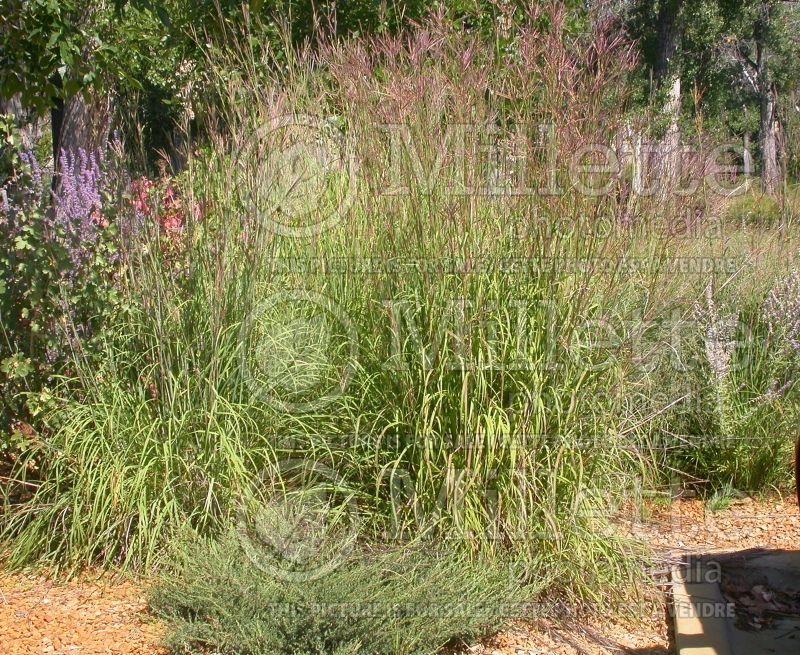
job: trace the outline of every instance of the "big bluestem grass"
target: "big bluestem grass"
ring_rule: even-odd
[[[604,603],[640,573],[641,551],[616,528],[621,512],[658,479],[659,441],[676,417],[696,423],[710,414],[686,410],[685,389],[697,384],[708,398],[718,381],[676,368],[675,355],[710,353],[692,316],[693,303],[703,297],[708,275],[676,275],[671,265],[700,241],[675,234],[675,224],[713,208],[715,200],[704,185],[693,195],[636,195],[628,168],[618,175],[572,166],[575,153],[590,145],[614,146],[632,119],[623,112],[631,47],[599,26],[576,40],[564,36],[564,14],[557,8],[547,22],[532,20],[505,51],[482,47],[436,18],[403,36],[322,45],[315,55],[298,53],[281,80],[268,73],[277,67],[253,59],[245,44],[232,61],[218,56],[207,67],[220,104],[208,114],[209,145],[204,155],[191,157],[185,175],[186,206],[202,205],[203,220],[188,219],[177,242],[168,242],[155,219],[131,240],[125,286],[132,305],[108,327],[102,368],[80,361],[48,419],[49,439],[30,455],[44,464],[32,501],[7,513],[14,563],[38,556],[77,565],[96,560],[146,567],[183,522],[211,533],[231,522],[257,482],[257,495],[267,503],[291,489],[285,462],[306,461],[327,472],[336,497],[358,506],[360,539],[385,545],[435,539],[467,557],[511,557],[523,564],[530,580],[544,581],[573,600]],[[755,364],[727,392],[746,411],[745,395],[768,388],[767,373]],[[733,290],[739,277],[711,272],[719,286]],[[676,348],[675,333],[690,336]]]

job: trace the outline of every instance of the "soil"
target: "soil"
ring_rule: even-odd
[[[42,575],[0,574],[0,641],[4,655],[107,655],[164,655],[159,644],[164,630],[147,615],[144,582],[97,577],[87,573],[79,579],[60,583]],[[722,552],[759,548],[796,550],[800,548],[800,513],[793,498],[760,500],[744,498],[719,511],[710,511],[700,500],[681,500],[665,507],[652,507],[646,521],[634,517],[626,526],[629,533],[651,544],[659,553],[659,564],[665,571],[684,554]],[[667,595],[654,586],[645,607],[628,620],[536,622],[531,624],[515,624],[486,642],[472,646],[465,652],[475,655],[666,655],[671,654],[670,633],[671,625],[666,609]]]

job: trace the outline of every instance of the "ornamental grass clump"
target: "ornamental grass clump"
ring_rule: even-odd
[[[338,42],[324,59],[298,52],[285,78],[245,53],[210,58],[207,71],[221,104],[207,115],[208,147],[192,154],[181,177],[184,200],[181,230],[167,230],[160,189],[137,187],[116,206],[119,225],[144,222],[120,266],[125,305],[104,326],[98,363],[76,356],[73,372],[56,390],[57,402],[42,416],[48,441],[25,454],[44,461],[29,504],[11,507],[5,519],[14,564],[41,558],[75,567],[94,562],[147,569],[182,523],[213,536],[226,528],[254,481],[263,480],[267,497],[279,496],[288,488],[286,462],[304,461],[331,473],[331,485],[359,509],[359,542],[393,547],[423,538],[459,557],[517,560],[535,589],[543,580],[575,604],[608,603],[641,572],[642,552],[613,525],[616,514],[651,472],[634,438],[646,417],[620,403],[619,386],[630,370],[624,354],[599,344],[593,326],[622,312],[615,303],[634,302],[639,282],[609,264],[631,252],[629,232],[589,230],[595,223],[616,227],[622,195],[582,193],[570,162],[572,149],[613,138],[598,127],[623,125],[624,72],[632,65],[631,45],[598,31],[569,40],[563,12],[554,5],[552,21],[533,21],[507,49],[481,48],[438,16],[404,37]],[[203,208],[202,221],[187,217],[195,203]],[[562,63],[566,73],[559,83],[551,75]],[[624,180],[600,179],[616,191]]]

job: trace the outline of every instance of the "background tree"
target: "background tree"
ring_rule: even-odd
[[[667,109],[664,114],[672,119],[679,108],[682,125],[699,130],[717,131],[722,135],[734,133],[746,139],[751,132],[758,131],[763,187],[765,192],[774,194],[782,178],[780,163],[786,142],[779,112],[781,94],[794,87],[800,73],[798,66],[798,15],[800,3],[780,0],[700,0],[690,3],[673,0],[646,1],[636,0],[624,6],[629,33],[639,41],[642,60],[639,76],[656,105]],[[674,120],[666,126],[667,135],[673,128]],[[680,92],[691,88],[691,94]]]
[[[734,80],[738,80],[738,87],[744,98],[757,106],[759,118],[759,148],[762,165],[761,177],[763,190],[771,195],[776,192],[786,172],[781,170],[780,162],[786,147],[779,111],[779,101],[782,93],[787,92],[795,85],[799,74],[798,59],[800,55],[800,42],[797,37],[798,3],[778,0],[751,0],[745,3],[726,0],[723,4],[726,19],[724,39],[721,49],[731,66]]]
[[[106,139],[110,117],[109,91],[126,76],[119,65],[121,48],[115,42],[115,25],[110,4],[101,1],[87,4],[69,0],[7,0],[6,10],[0,16],[0,95],[6,102],[17,97],[23,110],[38,115],[50,113],[53,144],[53,157],[57,164],[60,148],[74,149],[79,146],[92,151]]]

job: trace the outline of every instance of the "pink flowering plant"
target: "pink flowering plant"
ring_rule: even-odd
[[[199,205],[186,198],[184,179],[180,176],[170,177],[163,172],[156,179],[141,176],[128,183],[122,208],[125,217],[120,216],[120,235],[124,253],[130,255],[143,247],[150,251],[150,245],[157,244],[150,254],[150,258],[156,258],[159,266],[178,273],[185,269],[185,262],[188,256],[188,235],[190,224],[203,218]]]

